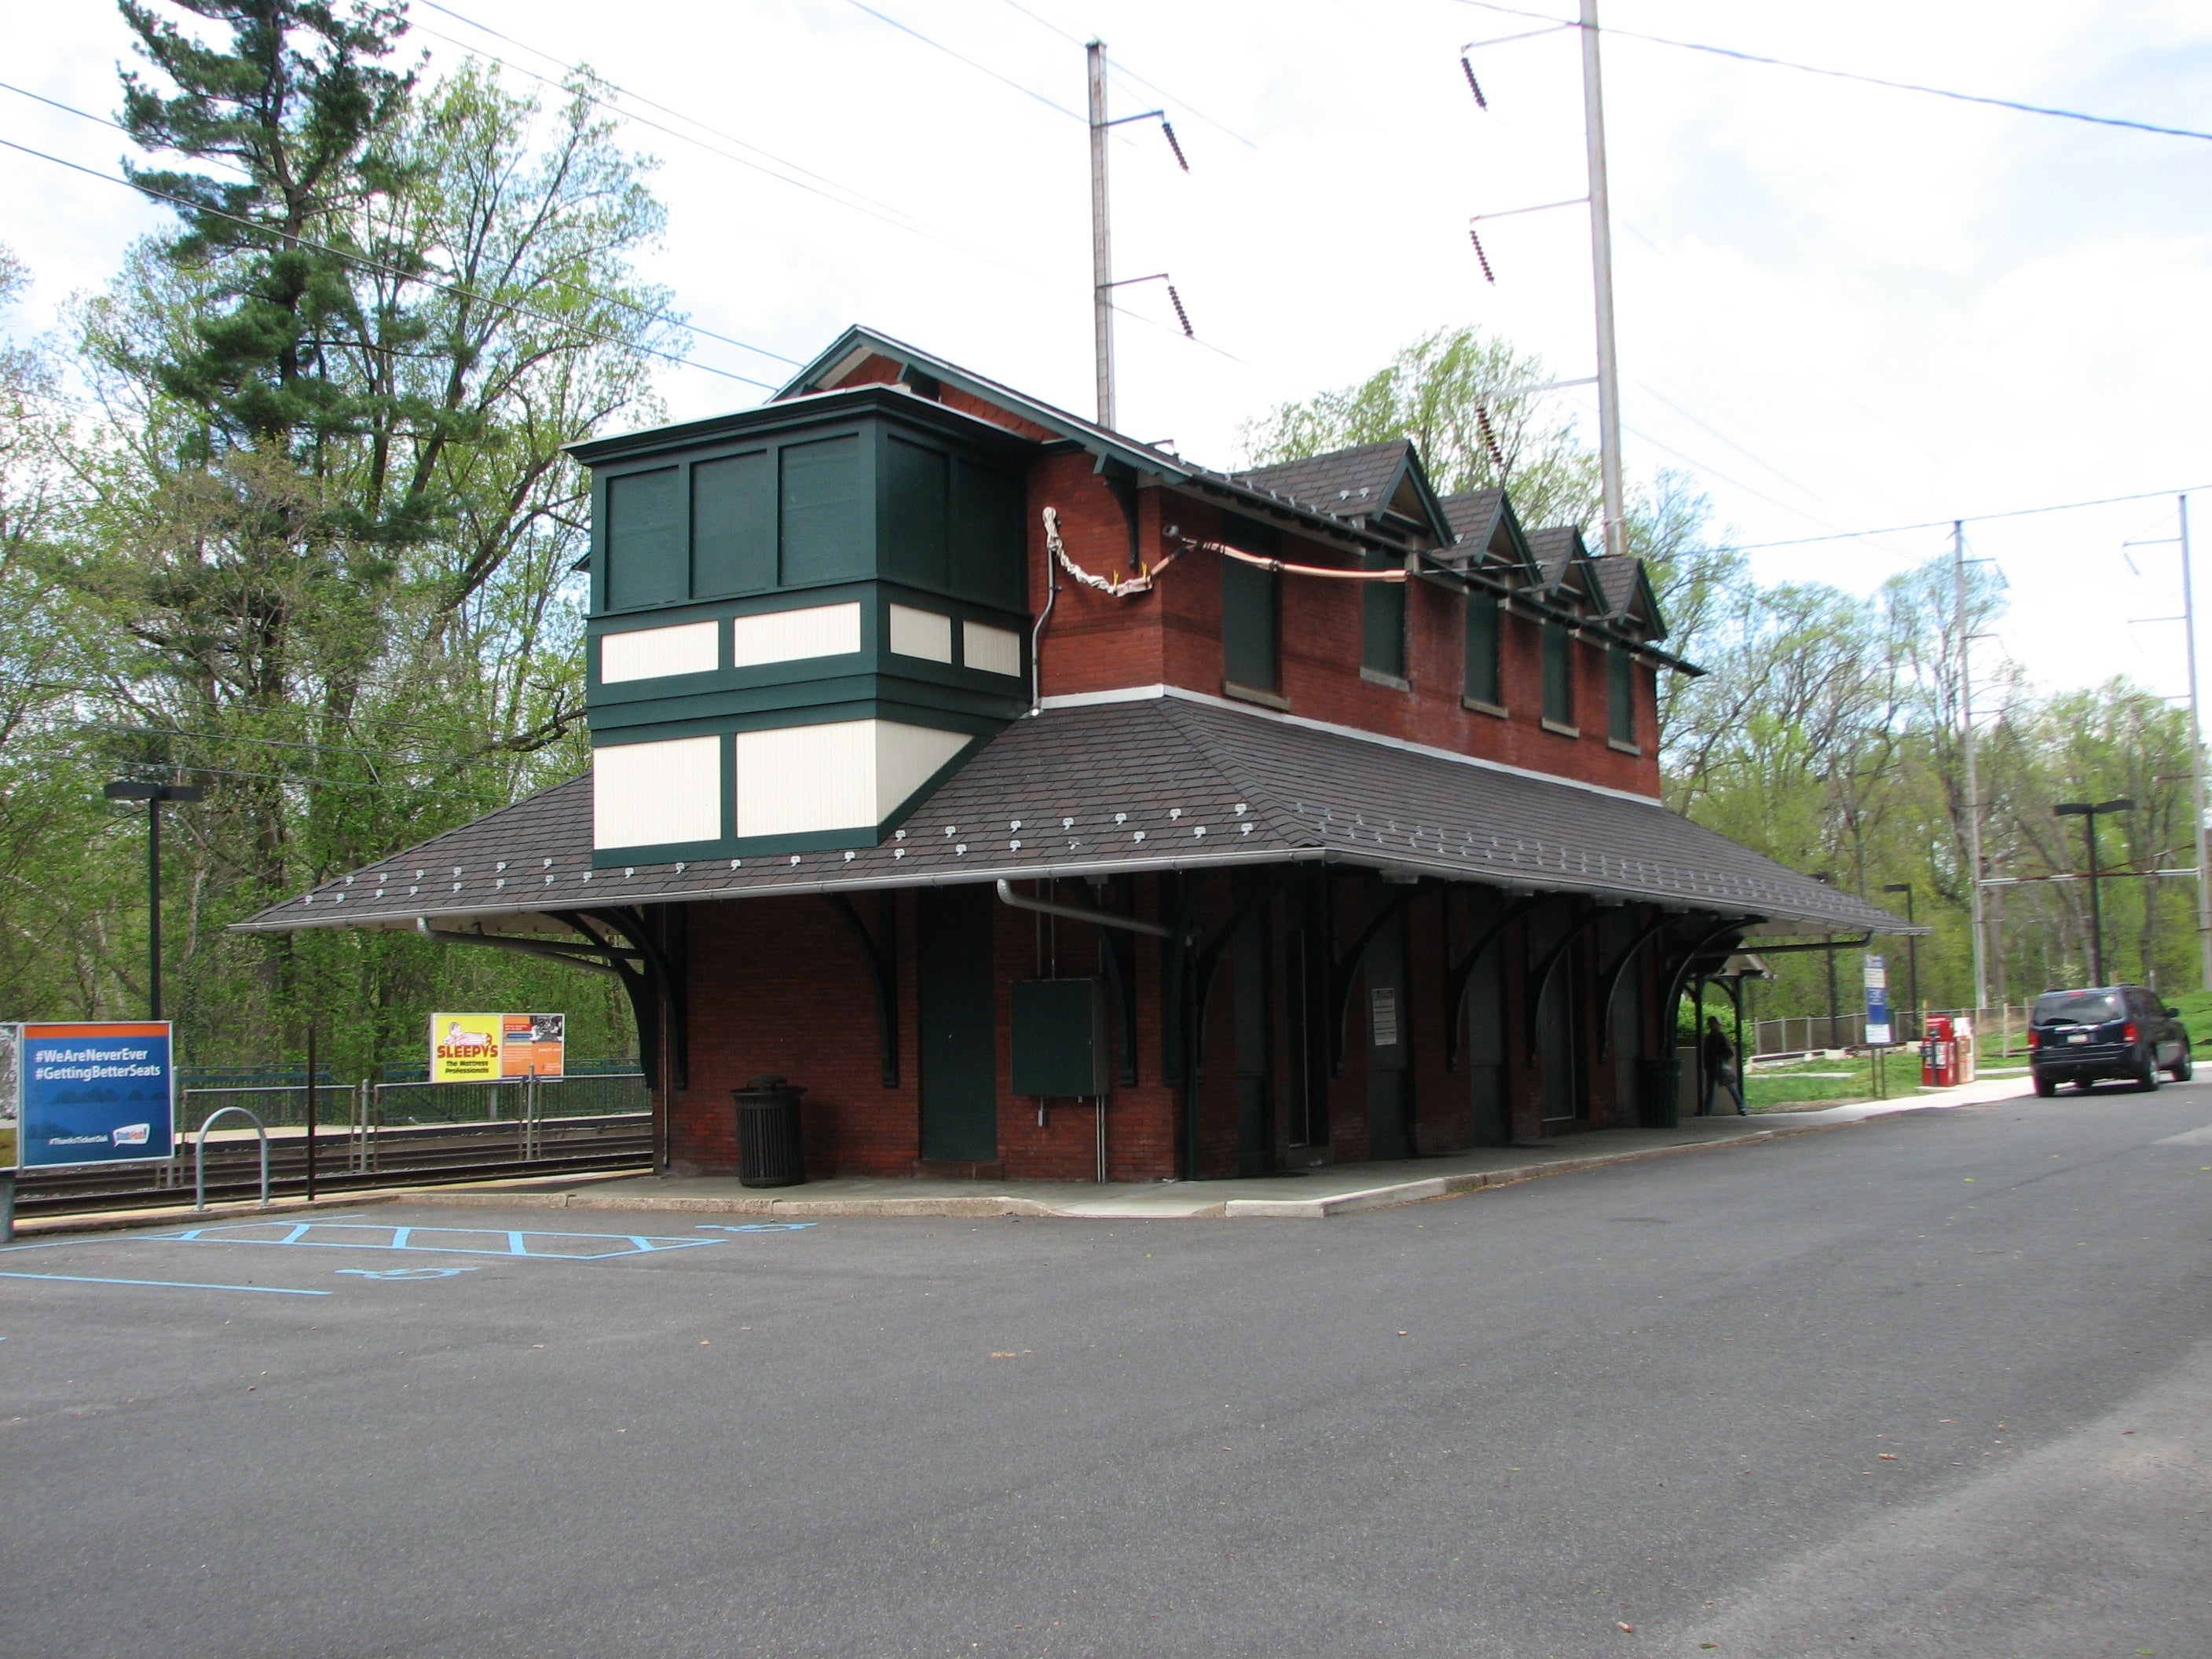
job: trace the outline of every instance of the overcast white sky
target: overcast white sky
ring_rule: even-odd
[[[416,44],[445,64],[463,40],[537,72],[576,60],[725,137],[639,108],[719,149],[640,127],[671,222],[650,267],[699,325],[801,361],[861,320],[1079,411],[1091,409],[1083,38],[1103,35],[1116,64],[1163,88],[1193,170],[1180,173],[1154,127],[1124,127],[1113,152],[1116,273],[1171,271],[1206,345],[1183,342],[1158,287],[1129,289],[1119,333],[1121,427],[1212,465],[1237,460],[1238,422],[1279,401],[1364,376],[1426,329],[1469,321],[1504,333],[1569,379],[1592,370],[1587,223],[1571,209],[1486,227],[1498,285],[1482,282],[1466,238],[1468,216],[1582,193],[1578,50],[1571,31],[1474,53],[1491,112],[1476,109],[1457,64],[1462,45],[1535,26],[1460,0],[869,0],[870,6],[989,70],[988,75],[844,0],[455,1],[453,10],[511,39],[500,40],[417,2]],[[2199,528],[2211,539],[2212,143],[2006,112],[1613,38],[1604,46],[1627,461],[1632,473],[1674,466],[1698,477],[1723,523],[1752,544],[2203,484]],[[1604,0],[1607,25],[1947,88],[2187,127],[2212,128],[2212,14],[2197,0],[1916,0],[1809,7],[1733,0]],[[2171,500],[1967,525],[1970,550],[2000,562],[2014,599],[2000,645],[2050,684],[2127,673],[2168,694],[2183,689],[2179,628],[2130,622],[2179,610],[2174,549],[2120,544],[2174,533]],[[15,331],[46,328],[69,293],[98,286],[159,215],[126,191],[16,155],[0,172],[0,237],[31,265],[37,286]],[[11,15],[9,82],[82,108],[111,113],[129,38],[111,5],[73,0]],[[1829,580],[1859,590],[1948,546],[1947,529],[1760,550],[1763,578]],[[0,92],[0,135],[112,173],[121,135]],[[671,370],[665,393],[678,416],[741,405],[761,394],[700,370]],[[738,163],[735,141],[836,183],[819,195]],[[775,383],[784,364],[704,340],[697,359]],[[1152,108],[1160,94],[1117,76],[1115,113]],[[1506,0],[1564,16],[1571,0]]]

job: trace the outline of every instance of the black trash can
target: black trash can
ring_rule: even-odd
[[[804,1182],[800,1099],[805,1089],[788,1085],[784,1077],[772,1076],[750,1079],[744,1088],[732,1091],[735,1103],[741,1185],[764,1188]]]
[[[1669,1059],[1640,1060],[1638,1068],[1638,1121],[1642,1127],[1672,1128],[1679,1126],[1681,1068],[1678,1060]]]

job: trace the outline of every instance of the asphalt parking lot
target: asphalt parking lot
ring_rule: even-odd
[[[1602,1170],[1336,1221],[842,1220],[673,1226],[674,1217],[388,1206],[27,1243],[0,1255],[0,1649],[78,1656],[1342,1654],[2200,1655],[2211,1650],[2212,1087],[2014,1102]]]

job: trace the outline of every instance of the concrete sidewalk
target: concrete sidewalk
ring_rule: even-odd
[[[2017,1076],[1896,1098],[1802,1111],[1688,1119],[1674,1129],[1623,1128],[1583,1133],[1533,1146],[1509,1146],[1415,1159],[1324,1166],[1297,1176],[1100,1185],[1069,1182],[833,1177],[789,1188],[748,1189],[733,1176],[670,1177],[633,1176],[552,1182],[516,1181],[415,1189],[400,1194],[407,1202],[465,1206],[540,1206],[596,1211],[714,1214],[792,1219],[841,1217],[1031,1216],[1092,1219],[1316,1218],[1414,1203],[1571,1171],[1838,1127],[1905,1112],[1982,1104],[2027,1093],[2028,1079]]]

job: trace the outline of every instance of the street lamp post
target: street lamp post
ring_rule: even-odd
[[[104,787],[106,798],[112,800],[144,800],[148,808],[149,933],[149,1019],[157,1022],[162,1018],[160,874],[160,808],[164,802],[189,803],[202,800],[204,791],[198,786],[125,780],[110,782]]]
[[[2106,982],[2103,956],[2100,867],[2095,821],[2100,815],[2134,811],[2135,804],[2130,799],[2118,798],[2099,803],[2062,803],[2054,807],[2056,817],[2078,816],[2085,819],[2085,836],[2087,852],[2087,876],[2090,890],[2091,929],[2090,978],[2093,984],[2101,986]]]
[[[1828,999],[1829,1008],[1826,1048],[1842,1048],[1838,1040],[1840,1012],[1836,953],[1837,947],[1832,933],[1826,948]],[[1813,879],[1824,884],[1832,884],[1835,878],[1832,871],[1814,872]]]
[[[1914,1012],[1914,1036],[1917,1040],[1921,1035],[1921,1004],[1918,991],[1917,961],[1917,934],[1909,933],[1907,937],[1911,1005]],[[1884,893],[1901,893],[1906,897],[1908,925],[1917,925],[1914,907],[1914,888],[1911,882],[1886,884],[1882,890]]]

